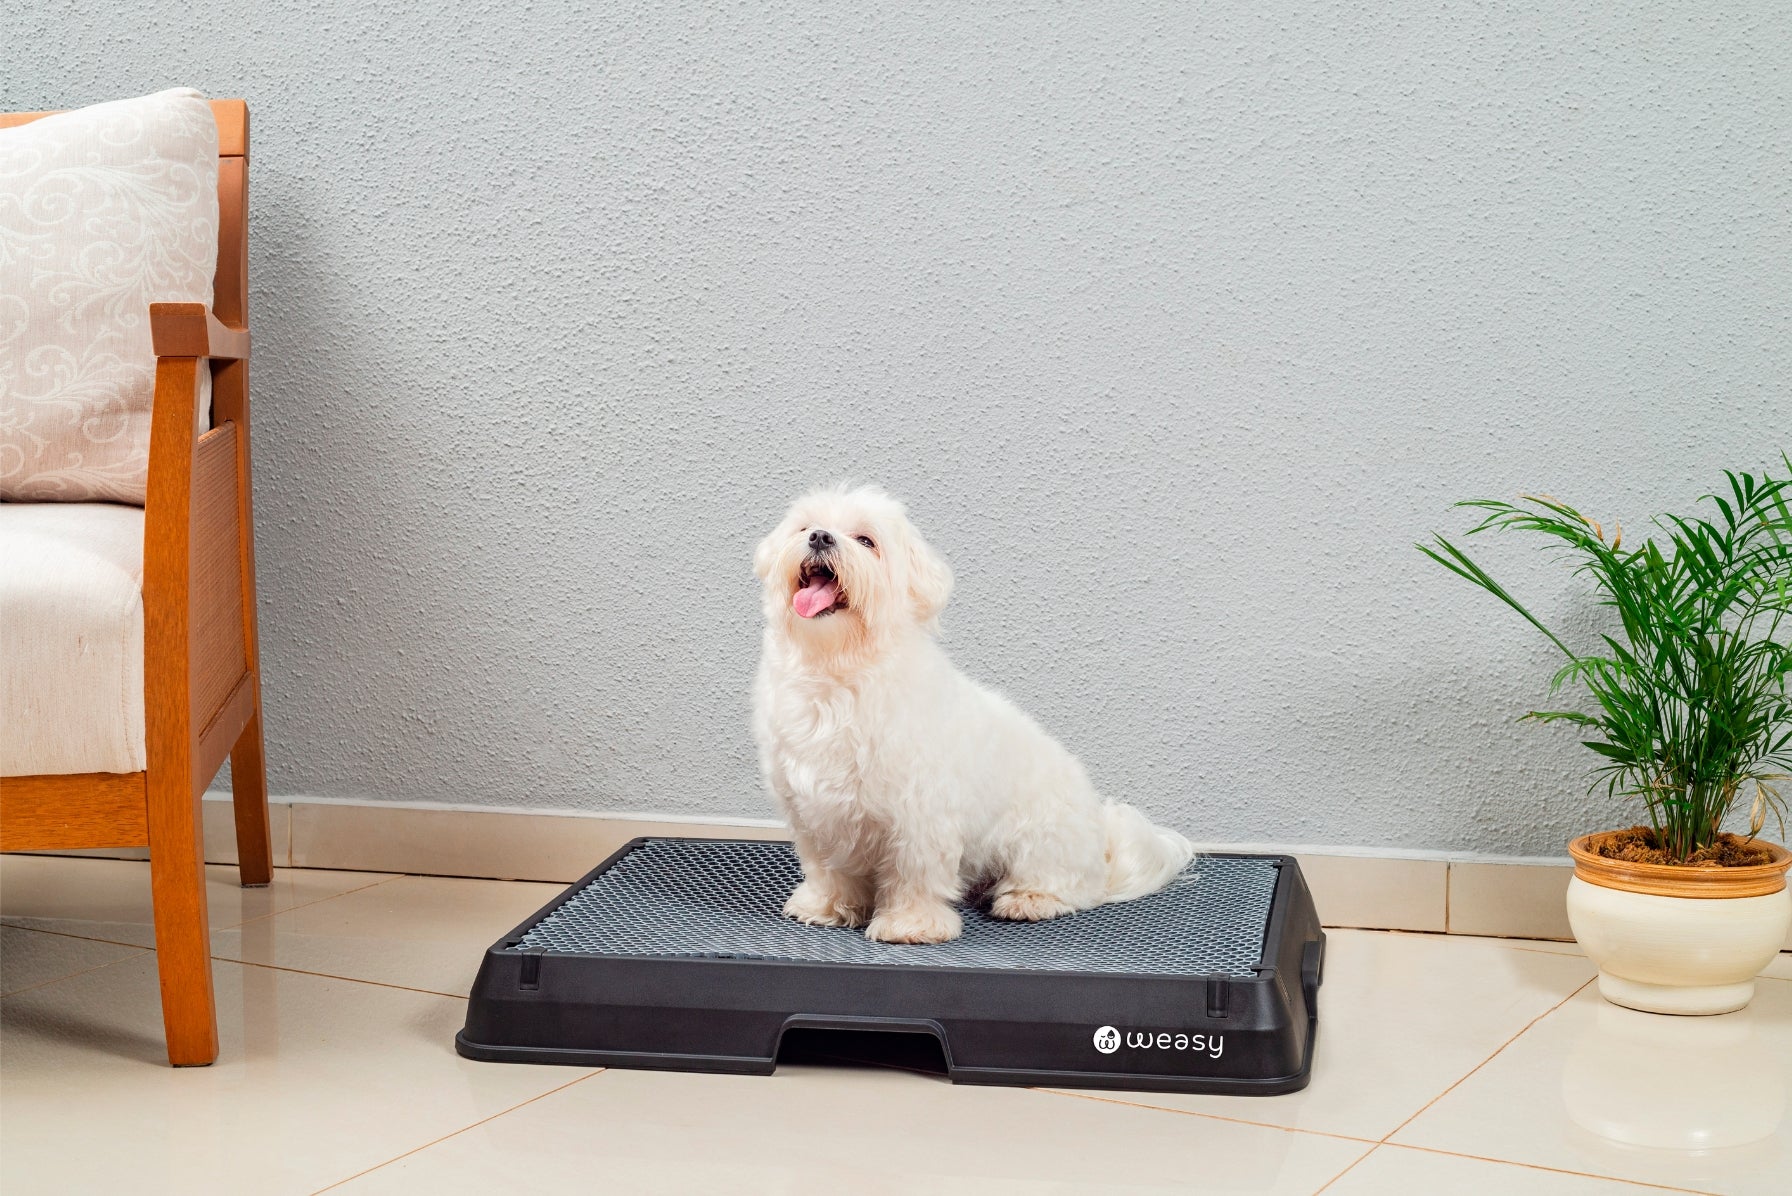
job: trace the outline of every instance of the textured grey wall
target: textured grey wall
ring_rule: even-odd
[[[1582,755],[1565,734],[1513,724],[1553,665],[1525,627],[1412,551],[1456,497],[1549,490],[1636,528],[1736,467],[1763,467],[1792,439],[1791,6],[1688,3],[1591,14],[1554,1],[1430,11],[1401,4],[661,4],[148,2],[102,7],[27,2],[0,15],[0,107],[66,106],[181,84],[251,100],[257,493],[268,730],[276,793],[711,815],[764,815],[744,713],[758,630],[749,549],[797,488],[851,474],[902,493],[961,578],[947,633],[962,663],[1012,694],[1085,757],[1101,786],[1202,837],[1540,854],[1615,814],[1582,796]],[[1567,579],[1517,548],[1488,547],[1543,610],[1590,626],[1594,611]]]

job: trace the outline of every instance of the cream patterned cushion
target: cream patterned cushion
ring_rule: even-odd
[[[208,103],[195,90],[179,89],[64,113],[0,132],[0,499],[12,501],[114,501],[141,505],[145,498],[154,368],[148,312],[150,302],[212,302],[217,252],[217,128]]]
[[[112,504],[0,504],[0,776],[101,772],[135,772],[145,769],[144,617],[141,589],[145,513],[139,508]]]

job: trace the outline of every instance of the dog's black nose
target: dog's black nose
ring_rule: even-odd
[[[811,532],[808,538],[808,542],[811,549],[817,551],[823,551],[835,547],[835,539],[830,532],[820,529]]]

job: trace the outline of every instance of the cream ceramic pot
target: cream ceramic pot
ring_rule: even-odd
[[[1567,911],[1576,938],[1599,969],[1600,994],[1615,1004],[1652,1013],[1705,1015],[1730,1012],[1745,1007],[1754,995],[1756,977],[1782,947],[1792,923],[1792,894],[1785,889],[1792,853],[1775,845],[1773,862],[1745,868],[1706,869],[1625,863],[1599,857],[1587,849],[1589,835],[1569,845],[1577,867],[1567,895]]]

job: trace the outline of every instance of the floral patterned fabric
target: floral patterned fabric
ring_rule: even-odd
[[[47,117],[0,133],[0,498],[9,501],[108,501],[142,505],[145,498],[154,368],[147,308],[151,302],[212,302],[217,252],[217,129],[208,103],[195,90],[179,89]]]

